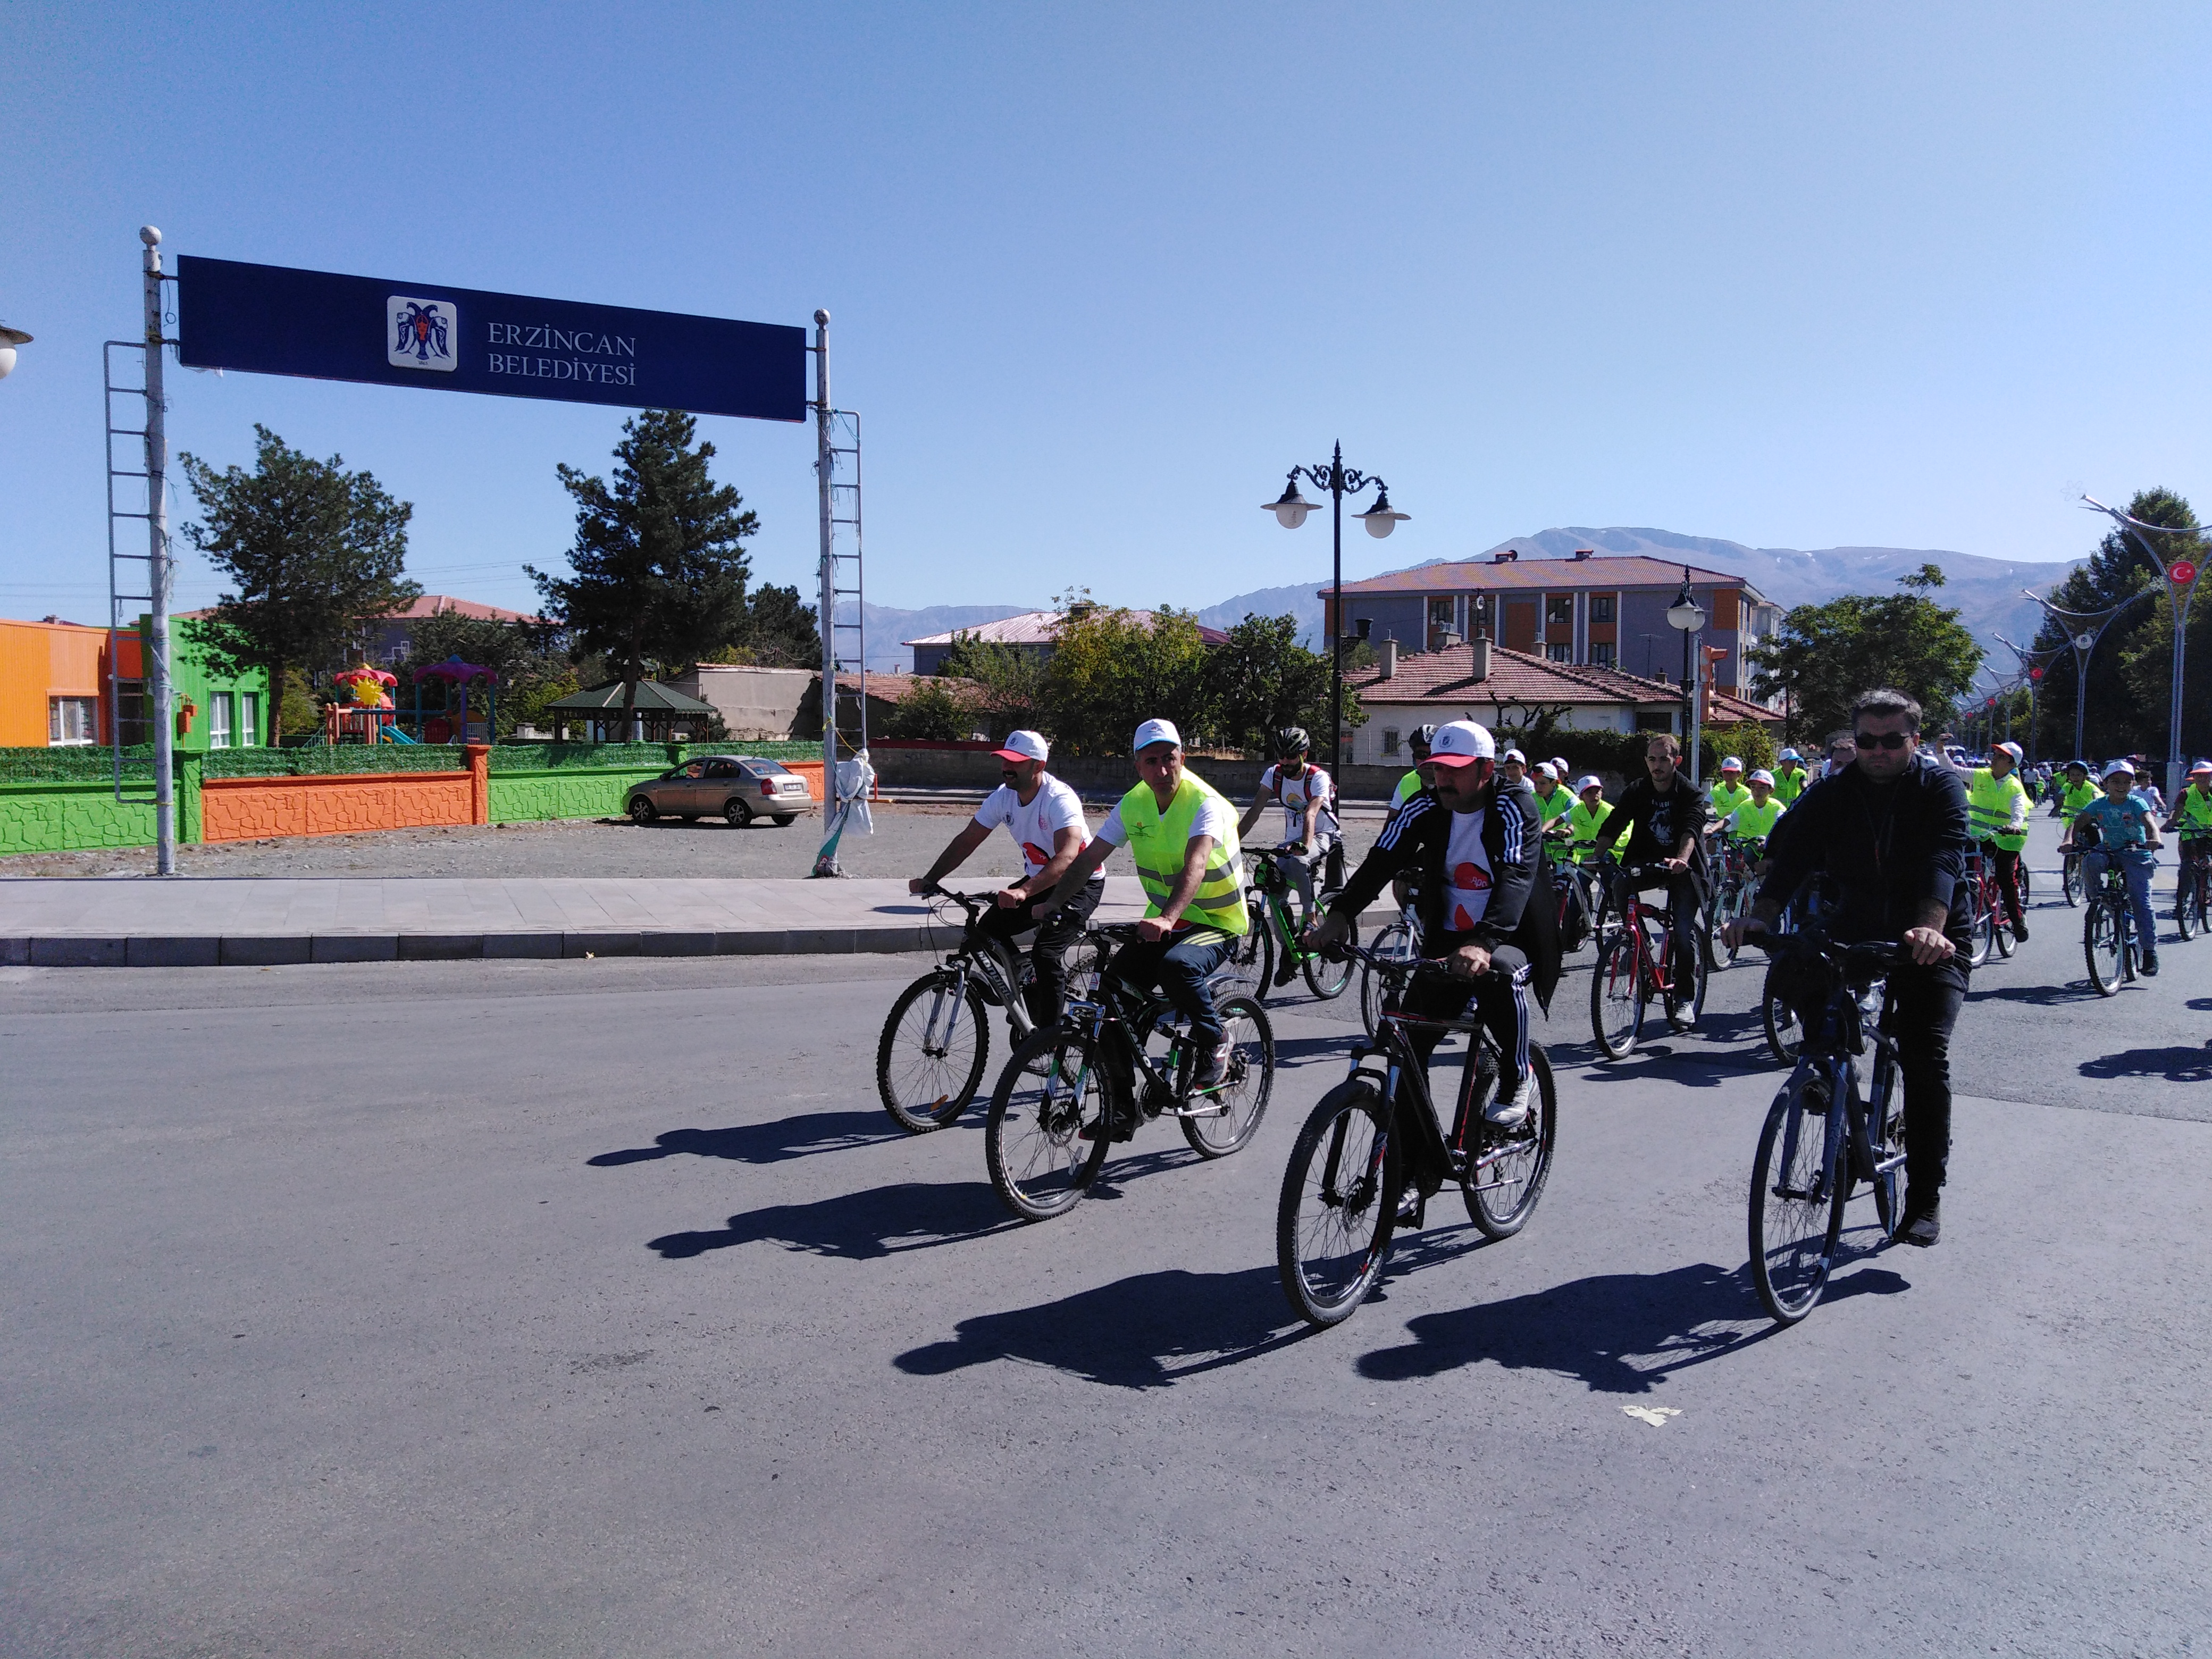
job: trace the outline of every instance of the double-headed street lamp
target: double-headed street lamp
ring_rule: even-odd
[[[2144,590],[2102,611],[2090,613],[2069,612],[2030,590],[2022,590],[2024,595],[2041,606],[2050,618],[2057,620],[2069,633],[2069,642],[2075,653],[2076,674],[2076,720],[2072,759],[2085,760],[2086,682],[2088,663],[2104,634],[2118,617],[2152,590]]]
[[[2037,762],[2039,686],[2048,664],[2069,647],[2063,645],[2039,652],[2023,647],[2000,633],[1993,636],[2014,653],[2017,660],[2019,678],[2026,682],[2030,701],[2026,766],[2032,769]]]
[[[1344,467],[1340,441],[1328,465],[1291,468],[1282,496],[1263,505],[1285,530],[1297,530],[1319,503],[1306,501],[1298,492],[1301,477],[1329,493],[1333,513],[1333,584],[1328,635],[1331,657],[1331,772],[1340,787],[1342,780],[1341,738],[1343,726],[1341,674],[1343,614],[1341,595],[1342,505],[1346,494],[1357,495],[1371,485],[1377,491],[1375,504],[1357,516],[1374,538],[1387,538],[1399,523],[1410,517],[1392,508],[1382,479]]]
[[[1702,629],[1706,621],[1706,612],[1697,603],[1692,593],[1690,568],[1684,565],[1682,587],[1666,613],[1668,623],[1681,634],[1683,646],[1681,684],[1686,703],[1692,786],[1695,788],[1700,783],[1701,697],[1703,674]],[[1694,635],[1698,669],[1694,680],[1691,671]]]
[[[2084,495],[2082,500],[2088,508],[2104,513],[2150,557],[2169,589],[2174,619],[2169,725],[2169,750],[2166,792],[2168,800],[2179,800],[2183,781],[2182,727],[2186,623],[2189,609],[2203,568],[2203,560],[2185,554],[2170,560],[2161,556],[2142,532],[2155,532],[2187,537],[2202,544],[2202,531],[2149,525]]]

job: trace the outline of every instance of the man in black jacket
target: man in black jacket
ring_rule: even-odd
[[[1534,1085],[1528,1059],[1529,990],[1547,1006],[1559,969],[1555,904],[1541,843],[1540,811],[1528,784],[1509,785],[1495,775],[1495,745],[1491,732],[1471,721],[1439,726],[1420,771],[1425,787],[1401,805],[1324,918],[1304,936],[1308,949],[1322,948],[1342,938],[1348,924],[1402,871],[1417,878],[1424,957],[1447,960],[1451,978],[1419,977],[1409,982],[1405,1012],[1438,1019],[1457,1018],[1473,1000],[1503,1054],[1503,1073],[1485,1117],[1503,1127],[1519,1124],[1528,1115]],[[1439,1030],[1415,1028],[1412,1039],[1425,1064],[1443,1036]]]
[[[1666,870],[1674,957],[1673,980],[1677,985],[1694,985],[1698,933],[1705,899],[1704,882],[1704,837],[1710,825],[1710,806],[1705,797],[1680,774],[1680,745],[1671,733],[1653,734],[1646,746],[1646,777],[1631,782],[1595,837],[1595,847],[1601,854],[1613,848],[1626,831],[1628,840],[1621,860],[1628,867],[1662,867]]]
[[[1808,787],[1789,815],[1791,833],[1783,838],[1749,918],[1729,926],[1729,943],[1765,932],[1803,881],[1816,872],[1828,877],[1832,899],[1823,924],[1836,942],[1899,941],[1911,951],[1911,963],[1892,973],[1890,1036],[1896,1041],[1904,1097],[1907,1184],[1902,1237],[1917,1246],[1934,1245],[1940,1236],[1939,1194],[1945,1180],[1950,1133],[1948,1042],[1967,988],[1969,815],[1966,785],[1952,768],[1919,751],[1920,705],[1900,691],[1877,689],[1861,695],[1852,710],[1856,761]],[[1775,990],[1808,1025],[1820,1015],[1834,989],[1837,971],[1823,959],[1783,957],[1776,963]]]

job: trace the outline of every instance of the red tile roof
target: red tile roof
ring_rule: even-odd
[[[1601,556],[1588,559],[1522,558],[1502,563],[1488,560],[1439,562],[1343,584],[1346,595],[1511,589],[1523,590],[1679,588],[1684,565],[1644,556]],[[1698,585],[1749,587],[1743,576],[1691,566],[1692,580]],[[1326,599],[1332,590],[1322,587],[1318,594]]]
[[[1476,701],[1498,704],[1638,705],[1680,704],[1681,694],[1676,686],[1603,666],[1559,663],[1492,645],[1488,677],[1477,681],[1473,676],[1474,645],[1468,641],[1437,652],[1401,654],[1393,678],[1382,679],[1378,667],[1366,667],[1346,675],[1346,684],[1357,690],[1364,703],[1379,706]],[[1779,714],[1716,689],[1712,700],[1715,715],[1728,721],[1780,720]]]
[[[544,620],[537,616],[441,594],[423,594],[404,609],[390,611],[371,621],[410,621],[427,619],[438,615],[456,615],[472,619],[517,623],[537,623]],[[211,608],[175,613],[182,618],[200,618],[215,614]]]

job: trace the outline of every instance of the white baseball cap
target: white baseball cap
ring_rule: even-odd
[[[1566,778],[1571,769],[1564,757],[1554,756],[1549,763],[1556,777],[1562,780]]]
[[[1539,778],[1549,781],[1556,781],[1559,775],[1549,762],[1537,763],[1531,770],[1532,778]]]
[[[1775,781],[1772,773],[1765,769],[1758,769],[1749,773],[1747,780],[1747,783],[1763,783],[1771,787]]]
[[[1594,775],[1587,775],[1575,781],[1573,787],[1578,796],[1592,787],[1602,787],[1601,778]]]
[[[1743,763],[1740,757],[1734,756],[1728,756],[1723,759],[1720,769],[1723,772],[1732,770],[1741,772],[1743,769]]]
[[[2024,750],[2017,744],[2008,740],[1996,744],[1996,748],[2007,753],[2018,764],[2024,758]]]
[[[1463,720],[1447,723],[1439,726],[1431,742],[1428,763],[1456,769],[1471,763],[1477,759],[1497,759],[1494,738],[1487,729],[1474,722]],[[1518,756],[1519,750],[1508,750],[1508,757]]]
[[[993,752],[999,757],[1015,762],[1031,760],[1042,762],[1048,757],[1048,744],[1042,735],[1035,731],[1022,729],[1011,732],[1004,744]]]
[[[1171,721],[1158,719],[1146,720],[1138,728],[1133,744],[1133,755],[1159,743],[1170,744],[1179,749],[1183,745],[1178,729]]]
[[[2100,775],[2102,780],[2108,780],[2113,776],[2124,775],[2132,778],[2136,775],[2132,763],[2124,759],[2115,759],[2106,764]]]

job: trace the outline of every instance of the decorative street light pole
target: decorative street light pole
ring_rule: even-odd
[[[2023,590],[2024,595],[2042,606],[2045,612],[2068,629],[2070,645],[2075,653],[2076,673],[2076,720],[2072,759],[2084,759],[2087,672],[2092,656],[2103,635],[2119,615],[2152,590],[2145,590],[2103,611],[2090,613],[2069,612],[2030,590]]]
[[[2203,569],[2203,561],[2185,556],[2169,560],[2162,556],[2142,532],[2154,532],[2187,537],[2201,544],[2202,532],[2196,529],[2179,530],[2149,525],[2084,495],[2082,500],[2090,508],[2106,514],[2151,558],[2169,589],[2174,623],[2166,795],[2169,800],[2179,800],[2183,781],[2182,724],[2187,613]]]
[[[1333,580],[1328,625],[1326,630],[1331,655],[1331,769],[1340,788],[1342,783],[1341,737],[1343,726],[1341,672],[1343,613],[1341,599],[1342,508],[1345,495],[1358,495],[1371,485],[1377,491],[1374,506],[1357,516],[1374,538],[1388,538],[1398,523],[1410,517],[1391,507],[1383,480],[1343,466],[1340,441],[1328,464],[1290,469],[1282,496],[1263,505],[1287,531],[1298,528],[1318,503],[1308,501],[1299,495],[1298,483],[1302,477],[1330,494],[1333,513]]]
[[[1701,705],[1703,649],[1702,631],[1707,615],[1692,597],[1690,568],[1684,566],[1682,587],[1666,613],[1668,623],[1681,633],[1683,646],[1682,692],[1685,697],[1692,786],[1695,788],[1700,785]],[[1698,670],[1693,679],[1692,670],[1693,634]]]
[[[2030,699],[2027,766],[2030,769],[2037,763],[2038,713],[2040,684],[2048,664],[2069,647],[2063,645],[2039,652],[2022,647],[2001,633],[1993,636],[2016,656],[2019,675],[2025,679]]]

